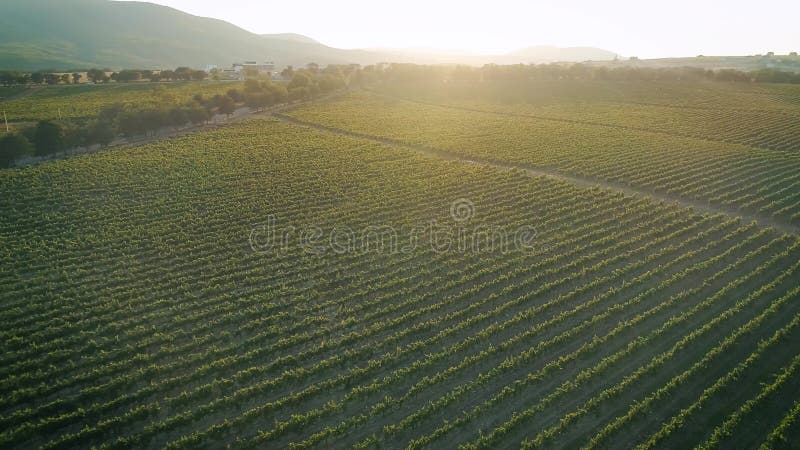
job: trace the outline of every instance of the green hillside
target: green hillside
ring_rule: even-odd
[[[193,16],[174,9],[149,3],[131,2],[112,2],[104,0],[76,0],[68,2],[53,0],[9,0],[0,2],[0,69],[32,70],[52,68],[59,69],[83,68],[101,66],[114,69],[135,67],[152,68],[185,66],[202,67],[208,64],[226,65],[243,60],[273,61],[279,65],[303,65],[311,61],[321,64],[361,62],[370,62],[381,59],[381,54],[360,51],[335,49],[323,45],[303,36],[287,34],[271,35],[257,35],[220,20]]]
[[[183,66],[201,68],[211,64],[222,66],[245,60],[274,61],[279,68],[287,65],[302,66],[312,61],[322,65],[355,63],[370,64],[386,61],[402,62],[482,65],[488,63],[506,64],[561,61],[611,60],[614,52],[591,48],[532,47],[508,54],[487,55],[390,49],[348,50],[328,47],[306,36],[290,33],[257,35],[222,20],[194,16],[169,7],[143,2],[96,0],[77,0],[66,2],[55,0],[4,0],[0,5],[0,70],[35,70],[44,69],[67,70],[92,67],[152,69]]]

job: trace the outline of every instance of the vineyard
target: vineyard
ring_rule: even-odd
[[[190,99],[197,94],[208,96],[223,94],[231,88],[240,88],[242,83],[212,82],[176,82],[172,83],[121,83],[105,85],[64,85],[29,88],[32,92],[19,98],[12,98],[18,88],[8,87],[0,88],[10,99],[2,103],[9,121],[30,121],[50,119],[81,119],[93,117],[103,108],[116,104],[135,104],[144,107],[158,105],[182,103]]]
[[[398,97],[436,106],[448,106],[478,112],[535,119],[584,123],[603,127],[627,129],[731,143],[772,150],[800,152],[800,123],[796,120],[800,109],[800,88],[793,86],[780,86],[783,90],[773,87],[753,89],[750,93],[720,91],[719,88],[685,92],[668,85],[662,89],[650,87],[656,92],[631,94],[628,90],[635,90],[626,86],[626,96],[611,96],[609,92],[599,91],[580,98],[564,98],[551,91],[552,98],[533,98],[522,103],[519,99],[497,102],[506,96],[493,90],[485,93],[467,92],[432,89],[424,85],[389,86],[386,92]],[[730,104],[730,96],[738,97],[739,104]],[[408,91],[414,92],[409,98]]]
[[[557,102],[550,98],[540,101],[551,106],[539,106],[535,103],[455,106],[449,103],[435,104],[428,100],[411,100],[378,92],[357,92],[337,102],[294,111],[290,115],[302,120],[413,145],[421,145],[471,159],[547,169],[554,172],[630,186],[646,192],[654,192],[764,216],[793,226],[800,225],[800,125],[800,108],[770,112],[753,112],[753,118],[740,111],[712,110],[657,106],[611,106],[601,101],[587,105],[564,100]],[[746,145],[747,138],[738,144],[705,131],[703,138],[692,137],[704,127],[745,136],[770,136],[781,150]],[[716,122],[697,117],[716,115]],[[643,95],[635,100],[656,101]],[[758,116],[778,115],[781,120]],[[719,121],[729,122],[723,128]],[[680,131],[694,128],[691,133]],[[680,114],[680,120],[670,118]]]
[[[447,96],[429,87],[389,84],[292,109],[285,118],[265,117],[156,142],[0,172],[0,427],[1,448],[610,448],[795,448],[800,439],[800,240],[797,234],[743,220],[725,208],[769,217],[791,229],[800,224],[800,141],[794,92],[780,86],[736,93],[672,87],[672,105],[636,84],[626,96],[606,85],[585,108],[554,91],[510,104],[491,87],[455,88]],[[72,114],[82,114],[107,101],[87,92]],[[510,246],[461,245],[464,236],[499,239]],[[386,231],[400,246],[363,245]],[[279,245],[264,245],[269,223],[280,238]],[[705,203],[718,214],[690,208],[683,199]],[[599,182],[597,187],[575,184],[558,174]],[[676,201],[655,201],[649,191],[667,194]],[[633,187],[637,195],[614,188],[616,184]],[[729,113],[750,107],[753,116]]]

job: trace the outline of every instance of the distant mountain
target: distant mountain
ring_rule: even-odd
[[[501,56],[502,58],[516,62],[531,63],[562,62],[601,61],[613,60],[617,55],[614,53],[606,50],[590,47],[566,47],[544,46],[533,46]]]
[[[729,56],[704,56],[650,59],[620,59],[615,61],[595,62],[591,64],[612,67],[663,68],[695,67],[709,70],[732,69],[746,72],[767,69],[774,69],[784,71],[800,73],[800,58],[796,55],[773,55]]]
[[[535,46],[504,54],[477,54],[460,51],[445,51],[429,49],[373,49],[377,51],[391,53],[397,58],[428,64],[435,63],[481,65],[492,63],[497,64],[516,64],[520,63],[533,64],[560,62],[609,61],[613,60],[617,55],[613,52],[597,48],[587,47],[566,47],[544,46]]]
[[[311,44],[317,44],[321,45],[319,42],[309,37],[300,34],[292,33],[281,33],[277,34],[264,34],[260,36],[268,39],[283,40],[291,41],[296,42],[301,42]]]
[[[290,33],[258,35],[221,20],[194,16],[169,7],[143,2],[96,0],[0,0],[0,69],[32,70],[47,69],[64,70],[97,67],[114,69],[129,68],[171,68],[182,66],[200,68],[213,64],[225,67],[240,61],[273,61],[279,68],[287,65],[302,66],[312,61],[322,65],[351,63],[402,62],[459,64],[516,63],[613,59],[614,54],[603,50],[587,48],[534,47],[505,55],[476,55],[460,52],[444,52],[409,50],[351,50],[332,48],[303,35]]]
[[[320,64],[381,61],[384,55],[364,51],[335,49],[321,44],[308,37],[293,34],[257,35],[220,20],[194,16],[165,6],[138,2],[114,2],[103,0],[0,0],[0,69],[30,70],[52,68],[60,69],[97,67],[122,68],[155,68],[185,66],[201,68],[208,64],[229,65],[243,60],[274,61],[278,66],[303,65],[312,61]]]

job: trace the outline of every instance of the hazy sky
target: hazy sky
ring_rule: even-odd
[[[490,53],[505,52],[532,45],[585,46],[601,47],[623,55],[645,57],[748,54],[800,51],[800,0],[770,0],[752,1],[730,0],[667,0],[663,1],[631,0],[555,0],[533,1],[511,0],[397,0],[390,2],[374,0],[301,0],[262,1],[256,0],[154,0],[193,14],[223,19],[255,33],[295,32],[312,37],[327,45],[344,48],[395,47],[420,47]]]

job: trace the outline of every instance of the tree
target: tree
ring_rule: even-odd
[[[317,63],[311,62],[306,65],[307,69],[313,73],[317,73],[319,69],[319,65]]]
[[[34,137],[35,153],[40,156],[52,154],[62,150],[64,145],[64,140],[63,131],[60,125],[51,121],[43,120],[37,123],[34,132]]]
[[[790,51],[789,56],[798,56],[798,52],[794,51],[792,52],[791,53]]]
[[[87,130],[86,141],[87,145],[99,144],[104,147],[111,143],[116,136],[114,128],[110,122],[101,120],[97,120],[90,123]]]
[[[61,78],[58,74],[52,73],[46,73],[45,75],[44,73],[45,82],[49,85],[53,85],[58,84],[58,83],[61,79]]]
[[[234,99],[227,95],[223,96],[219,95],[214,97],[215,98],[218,110],[220,114],[225,114],[229,117],[235,111],[236,107]]]
[[[196,125],[206,122],[210,117],[208,110],[204,107],[198,105],[192,107],[188,109],[187,113],[187,117],[190,122]]]
[[[101,108],[97,115],[98,120],[104,121],[110,123],[114,121],[117,117],[124,109],[124,105],[120,103],[115,103],[108,106]]]
[[[297,88],[292,88],[288,90],[288,99],[291,101],[295,101],[307,99],[311,97],[311,90],[307,87],[295,87]]]
[[[121,111],[116,118],[116,126],[120,133],[128,137],[134,136],[138,134],[142,134],[146,130],[140,113],[136,111]]]
[[[174,72],[175,78],[181,80],[189,81],[192,79],[193,69],[186,67],[178,67]]]
[[[31,154],[33,149],[29,141],[22,135],[15,133],[7,133],[0,137],[0,167],[11,167],[14,161],[23,156]]]
[[[141,80],[142,78],[142,73],[137,70],[124,70],[114,73],[112,76],[116,81],[121,82],[127,82]]]
[[[87,77],[94,83],[102,82],[106,82],[108,79],[104,70],[95,68],[91,68],[87,73]]]
[[[281,71],[281,76],[284,78],[290,79],[292,78],[294,74],[294,70],[292,65],[290,65]]]
[[[175,79],[176,79],[176,73],[170,70],[164,70],[159,73],[161,79],[163,79],[169,81]]]
[[[241,92],[234,88],[235,89],[229,89],[227,92],[227,96],[231,98],[235,102],[240,102],[244,101],[244,98]]]
[[[7,86],[18,84],[27,84],[30,80],[30,75],[26,73],[11,71],[0,71],[0,84]]]
[[[150,110],[145,110],[140,113],[143,126],[146,133],[149,131],[156,131],[160,128],[164,126],[168,125],[168,117],[166,112],[161,110],[155,109]]]
[[[272,95],[268,92],[252,92],[245,95],[245,104],[251,108],[260,109],[270,105],[273,103],[273,99]]]
[[[318,84],[321,92],[330,92],[335,90],[340,89],[345,87],[345,83],[344,79],[340,76],[332,75],[325,74],[320,77]]]
[[[188,115],[185,109],[180,107],[175,107],[170,110],[167,114],[166,120],[168,124],[174,127],[179,127],[185,125],[188,121]]]
[[[247,93],[257,92],[261,92],[263,90],[262,89],[261,85],[257,79],[253,79],[251,77],[250,79],[246,79],[244,83],[244,91]]]
[[[268,89],[273,99],[273,103],[284,103],[288,101],[288,91],[284,85],[274,84],[268,85]]]
[[[65,149],[69,149],[81,146],[87,145],[88,137],[88,129],[80,126],[67,126],[62,129],[63,142],[62,147]]]
[[[306,74],[302,72],[298,72],[293,75],[292,80],[288,83],[287,87],[290,91],[295,88],[308,87],[311,83],[311,78]]]
[[[191,76],[192,80],[197,81],[201,81],[205,79],[207,75],[205,71],[201,70],[196,70],[192,72]]]
[[[60,75],[60,81],[64,83],[65,84],[70,84],[71,76],[71,75],[67,73]]]
[[[72,83],[75,84],[79,84],[80,80],[81,80],[82,76],[80,73],[76,72],[74,73],[72,73]]]
[[[40,72],[35,72],[30,75],[30,78],[33,84],[40,84],[44,82],[45,78],[45,73],[38,71]]]

